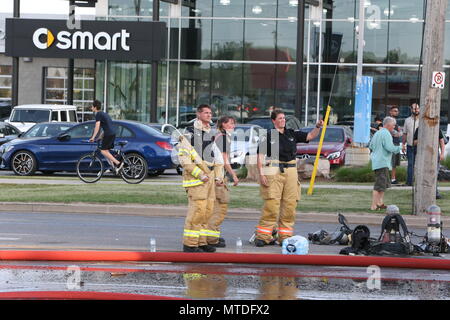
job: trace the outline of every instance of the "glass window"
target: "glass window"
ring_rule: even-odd
[[[386,59],[386,63],[393,64],[417,64],[420,62],[421,46],[423,23],[399,22],[389,22],[389,51]],[[411,35],[415,35],[413,39],[411,39]]]
[[[260,18],[275,18],[277,15],[277,1],[271,1],[251,0],[246,0],[245,3],[246,4],[245,11],[245,17]]]
[[[404,19],[406,20],[411,19],[415,20],[416,19],[423,19],[424,5],[424,0],[397,0],[395,1],[390,1],[390,13],[388,6],[382,8],[382,15],[385,19],[389,14],[391,19]]]
[[[107,92],[108,96],[106,100],[108,104],[108,112],[113,119],[123,119],[149,122],[149,116],[150,95],[151,81],[151,65],[143,63],[108,62],[108,87]]]
[[[11,121],[12,122],[36,122],[36,123],[49,121],[50,111],[46,110],[21,109],[15,109],[17,110],[13,110]]]
[[[59,121],[59,115],[58,117],[59,111],[52,111],[52,116],[51,121]]]
[[[152,16],[152,12],[153,0],[142,0],[138,1],[130,0],[109,0],[109,14],[115,16]]]
[[[449,65],[450,65],[450,41],[445,41],[444,44],[444,64]],[[445,35],[447,35],[447,37],[450,33],[450,22],[446,22],[445,27]]]
[[[390,101],[387,94],[387,68],[383,67],[363,67],[363,74],[366,76],[372,76],[373,78],[372,106],[372,116],[377,115],[384,117],[387,113],[388,109],[387,105],[393,104],[393,101]]]
[[[60,113],[61,117],[61,121],[66,122],[67,122],[67,111],[61,111]]]
[[[275,56],[276,61],[289,61],[296,62],[297,42],[297,26],[296,21],[277,21],[276,28],[276,44],[277,48],[276,57]],[[304,52],[305,58],[307,53],[307,39],[308,41],[307,32],[307,22],[305,22],[305,29],[304,48]]]
[[[212,6],[213,0],[203,0],[201,1],[193,1],[194,5],[190,7],[189,13],[188,14],[189,16],[204,17],[212,17]]]
[[[134,134],[129,129],[124,126],[120,125],[117,125],[115,129],[117,136],[118,137],[125,138],[134,137]]]
[[[242,20],[213,20],[213,29],[212,52],[212,56],[214,60],[243,60],[243,45],[244,23]]]
[[[55,67],[45,67],[45,89],[44,87],[45,97],[44,103],[49,104],[67,104],[67,99],[66,95],[67,87],[67,68]],[[94,79],[95,69],[87,68],[74,68],[74,104],[81,108],[89,106],[92,102],[94,94],[95,78]]]
[[[248,117],[248,113],[244,110],[242,95],[243,71],[242,64],[217,63],[213,63],[211,67],[211,105],[213,113],[213,116],[218,117],[225,115],[229,115],[235,117],[240,123],[240,119]]]
[[[16,135],[20,133],[20,131],[17,131],[19,130],[11,126],[7,126],[8,132],[9,132],[8,134],[12,135]]]
[[[337,1],[333,1],[333,6],[332,15],[333,19],[342,19],[357,18],[359,15],[359,0],[335,0]],[[289,1],[291,0],[286,0]]]
[[[338,63],[353,63],[357,61],[356,57],[357,41],[354,30],[355,26],[355,22],[344,22],[334,21],[332,22],[324,22],[323,35],[322,39],[323,43],[322,45],[323,49],[323,62]]]
[[[364,34],[365,45],[364,50],[364,63],[386,63],[387,47],[388,26],[388,22],[380,22],[378,26],[371,29],[367,28],[365,29]]]
[[[77,122],[77,116],[75,111],[71,110],[68,111],[69,115],[69,122]]]
[[[278,0],[278,17],[281,18],[297,18],[298,10],[298,0]],[[309,17],[309,5],[305,5],[305,17]]]
[[[92,135],[94,127],[94,123],[88,123],[90,124],[85,124],[79,125],[73,128],[67,132],[70,137],[73,138],[90,138]]]
[[[239,0],[240,1],[230,0],[213,0],[213,13],[214,17],[244,17],[245,5],[245,1]]]
[[[250,20],[245,22],[245,60],[258,61],[276,61],[276,52],[275,48],[276,42],[276,21],[258,20],[256,21]]]
[[[182,59],[211,59],[211,29],[212,21],[205,19],[188,19],[182,21],[181,53],[180,54]],[[178,55],[178,28],[173,28],[171,35],[171,57],[176,58]]]
[[[11,99],[12,75],[12,66],[0,65],[0,102],[3,101],[8,101]]]
[[[258,115],[265,115],[271,106],[272,108],[275,103],[275,90],[276,80],[282,80],[280,79],[275,79],[276,71],[275,65],[269,64],[243,64],[244,72],[244,102],[243,104],[245,113],[242,117],[252,117]]]

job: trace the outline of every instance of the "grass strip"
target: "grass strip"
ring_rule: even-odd
[[[54,185],[32,184],[27,185],[17,184],[2,184],[0,191],[0,202],[44,202],[67,203],[77,202],[88,203],[137,204],[180,205],[187,205],[186,191],[181,186],[169,185],[144,185],[108,184],[96,183],[98,184],[68,185]],[[307,189],[302,189],[302,197],[296,209],[302,212],[315,212],[370,213],[369,209],[371,202],[372,190],[328,189],[315,189],[313,195],[307,196]],[[231,197],[230,208],[247,208],[261,210],[263,202],[259,194],[259,188],[250,186],[230,187]],[[394,204],[398,206],[402,214],[412,214],[412,190],[399,190],[394,188],[387,191],[385,197],[385,205]],[[441,208],[443,214],[450,215],[450,191],[442,191],[443,199],[436,201]],[[374,212],[374,214],[385,214],[382,212]]]

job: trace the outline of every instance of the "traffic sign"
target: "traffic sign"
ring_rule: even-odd
[[[437,88],[444,89],[445,77],[445,72],[435,71],[434,73],[433,71],[432,82],[432,86],[433,88]]]

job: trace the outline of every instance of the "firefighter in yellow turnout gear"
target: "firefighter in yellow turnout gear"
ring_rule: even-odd
[[[295,220],[295,215],[297,203],[300,199],[300,184],[298,181],[298,174],[296,166],[296,143],[307,142],[313,139],[318,135],[323,124],[322,120],[319,121],[314,129],[308,133],[285,128],[286,121],[284,113],[280,110],[276,110],[271,113],[271,118],[274,125],[275,129],[268,131],[267,136],[261,140],[258,149],[257,165],[260,178],[260,193],[264,202],[261,218],[256,228],[256,233],[255,246],[260,247],[278,242],[281,246],[283,240],[293,235]],[[277,226],[277,239],[273,238],[272,234],[275,226]]]
[[[216,173],[223,169],[223,163],[218,162],[214,157],[214,140],[211,129],[209,124],[212,116],[211,108],[207,105],[200,105],[197,110],[197,118],[192,127],[185,128],[189,136],[180,136],[180,141],[178,147],[178,157],[183,169],[183,186],[186,190],[188,197],[189,206],[187,216],[185,221],[183,237],[183,252],[214,252],[216,248],[207,244],[207,237],[215,234],[213,230],[209,230],[207,225],[214,209],[215,193],[215,179]]]

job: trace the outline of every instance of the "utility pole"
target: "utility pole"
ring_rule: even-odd
[[[441,89],[431,87],[432,79],[434,71],[443,71],[443,57],[445,25],[445,17],[448,0],[428,0],[426,8],[425,29],[423,43],[423,61],[420,105],[419,128],[417,151],[415,166],[414,205],[414,214],[419,215],[425,214],[427,208],[436,202],[437,165],[438,157],[438,137],[440,117]]]

